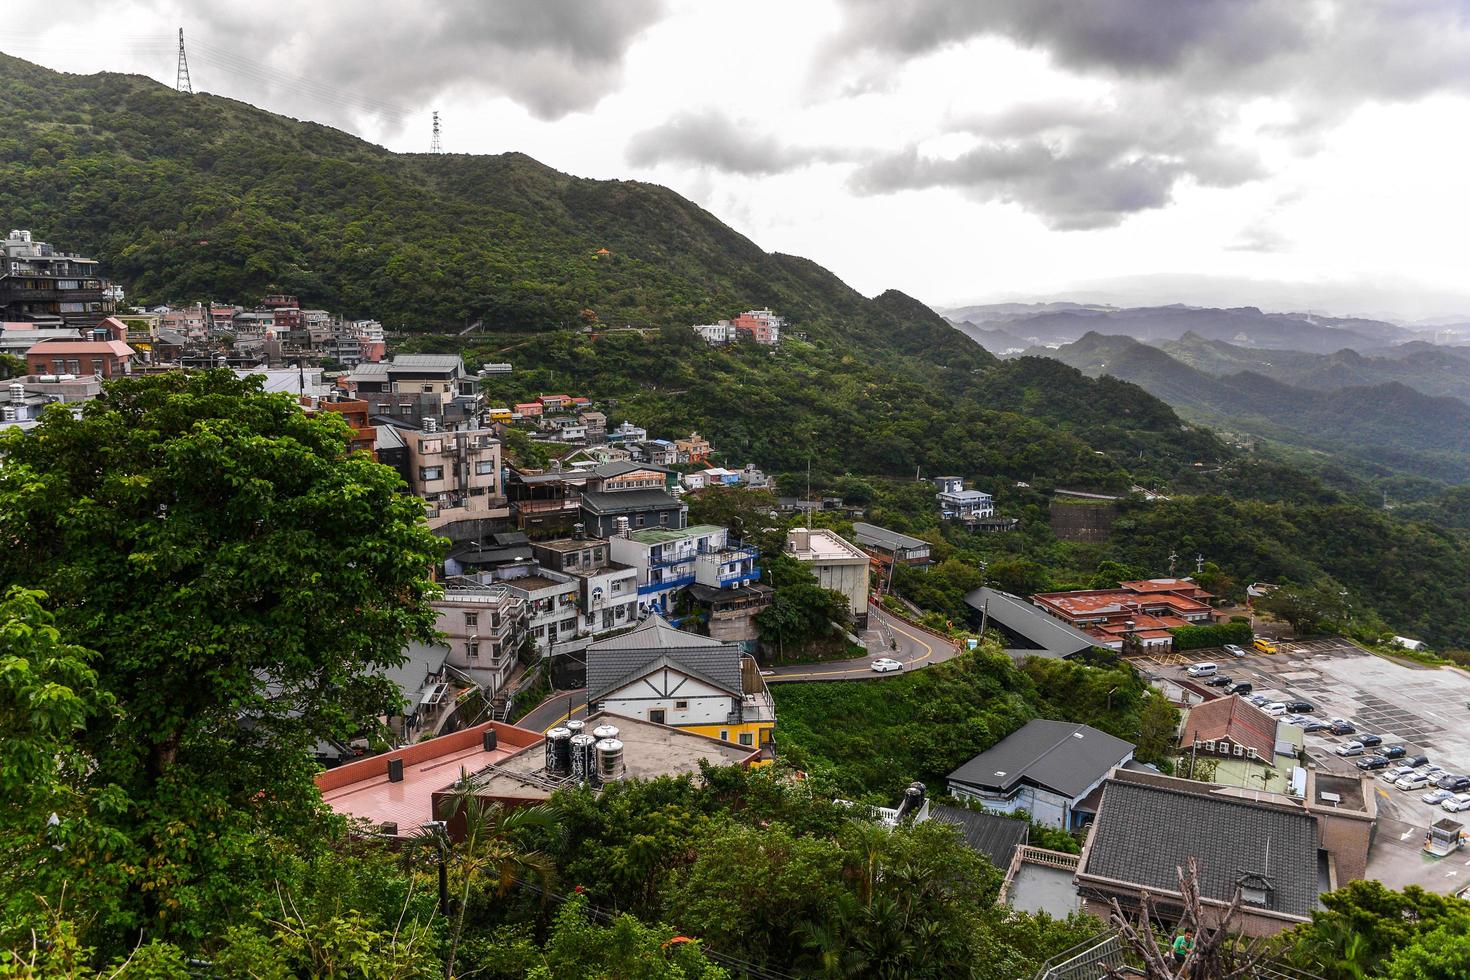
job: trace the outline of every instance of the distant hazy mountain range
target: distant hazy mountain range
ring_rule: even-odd
[[[1091,376],[1108,375],[1134,383],[1172,405],[1181,415],[1239,433],[1265,437],[1295,446],[1337,453],[1407,473],[1456,482],[1470,479],[1470,350],[1411,343],[1371,357],[1347,349],[1328,355],[1278,350],[1252,350],[1187,333],[1178,340],[1151,345],[1129,337],[1090,332],[1059,348],[1033,347],[1023,353],[1056,359]]]
[[[1122,308],[1058,302],[1038,304],[1011,303],[964,307],[941,311],[955,326],[994,353],[1012,353],[1030,346],[1058,346],[1076,341],[1089,332],[1125,336],[1148,342],[1179,340],[1189,333],[1205,341],[1220,341],[1238,347],[1254,349],[1279,349],[1328,354],[1348,348],[1362,352],[1414,341],[1456,336],[1453,327],[1404,327],[1387,321],[1353,317],[1333,317],[1302,313],[1267,313],[1255,307],[1223,309],[1174,305],[1158,307]]]

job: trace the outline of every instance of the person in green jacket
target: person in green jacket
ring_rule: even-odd
[[[1192,931],[1187,929],[1175,937],[1172,946],[1175,965],[1183,965],[1188,954],[1193,950],[1195,943]]]

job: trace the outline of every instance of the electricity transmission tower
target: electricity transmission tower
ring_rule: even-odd
[[[431,147],[430,152],[436,154],[442,153],[440,120],[438,111],[434,111],[432,117],[433,118]]]
[[[178,57],[176,84],[176,91],[193,94],[192,85],[185,50],[183,29],[179,28]]]

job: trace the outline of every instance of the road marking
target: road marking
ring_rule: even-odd
[[[880,617],[879,622],[885,624],[890,629],[903,635],[923,647],[926,651],[923,655],[904,662],[905,669],[930,659],[934,652],[933,647],[918,634],[902,628],[901,621],[890,623]],[[810,671],[799,673],[783,673],[777,676],[787,679],[797,679],[858,672],[854,679],[867,676],[861,672],[866,669],[866,665],[850,665],[821,671]],[[901,675],[903,671],[895,672]]]
[[[1411,829],[1407,830],[1400,836],[1399,840],[1405,840],[1412,836],[1415,832],[1414,828],[1409,828]]]

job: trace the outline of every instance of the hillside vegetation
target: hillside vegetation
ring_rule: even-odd
[[[1460,594],[1470,581],[1464,538],[1433,526],[1392,519],[1384,535],[1359,537],[1352,562],[1330,541],[1286,533],[1302,508],[1339,507],[1343,527],[1377,518],[1359,506],[1368,496],[1351,466],[1332,468],[1332,456],[1312,476],[1291,465],[1258,466],[1136,385],[1033,357],[1001,363],[922,304],[896,291],[866,298],[810,260],[767,252],[666,188],[636,182],[584,180],[559,173],[517,153],[489,157],[396,154],[327,127],[280,117],[225,98],[182,95],[146,79],[112,74],[72,77],[0,55],[0,215],[68,249],[95,254],[136,301],[249,300],[277,288],[298,295],[304,304],[377,319],[412,336],[400,349],[461,351],[472,364],[509,359],[517,373],[488,385],[489,397],[507,402],[561,389],[597,398],[616,422],[628,417],[666,436],[697,427],[725,452],[725,461],[793,474],[811,467],[815,488],[853,486],[852,476],[910,477],[950,471],[975,481],[1028,521],[1025,536],[1000,536],[983,552],[1009,551],[1017,582],[1077,581],[1107,549],[1120,549],[1154,572],[1205,523],[1235,527],[1231,513],[1201,517],[1183,506],[1197,494],[1273,503],[1283,523],[1251,534],[1254,551],[1220,549],[1224,570],[1240,579],[1277,567],[1252,556],[1278,553],[1284,570],[1315,580],[1340,577],[1389,622],[1417,623],[1437,643],[1470,644],[1470,632],[1448,608],[1419,609],[1416,597]],[[1055,487],[1123,492],[1135,482],[1170,491],[1181,506],[1154,510],[1149,536],[1086,547],[1060,547],[1045,526],[1045,493]],[[689,325],[767,304],[790,319],[789,337],[776,352],[747,345],[711,350],[688,330]],[[1459,523],[1456,501],[1419,508],[1428,520]],[[1391,549],[1418,538],[1442,544],[1413,554]],[[1364,330],[1364,324],[1343,322],[1323,331]]]

